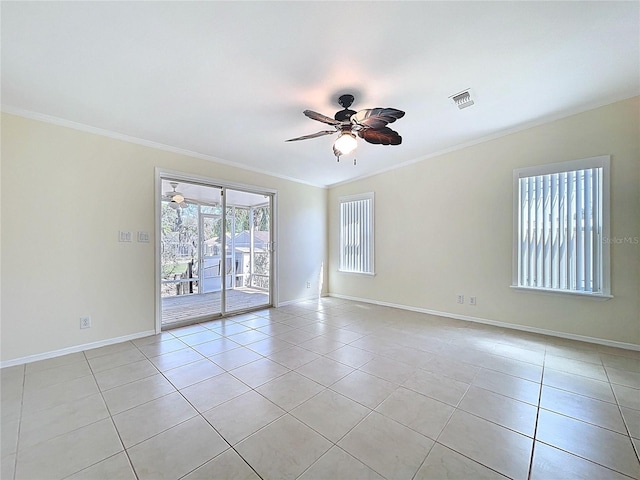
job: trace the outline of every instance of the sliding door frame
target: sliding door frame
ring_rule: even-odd
[[[224,193],[222,205],[226,206],[226,189],[245,191],[249,193],[268,195],[271,197],[271,206],[270,223],[272,244],[271,249],[270,298],[272,306],[278,306],[278,233],[277,222],[278,216],[277,211],[278,199],[277,190],[254,185],[242,184],[200,175],[164,169],[156,166],[155,173],[154,203],[155,207],[155,224],[154,229],[155,241],[155,331],[158,335],[162,329],[162,301],[160,289],[162,271],[161,262],[161,238],[162,178],[191,183],[213,188],[221,188]],[[222,310],[224,313],[225,303],[225,288],[222,288]],[[223,207],[222,214],[223,227],[226,219],[226,211]],[[226,257],[224,243],[227,239],[223,237],[223,258]],[[222,270],[225,274],[222,281],[226,283],[226,270]],[[227,268],[223,263],[222,268]]]

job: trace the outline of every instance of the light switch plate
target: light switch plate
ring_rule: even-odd
[[[119,242],[131,242],[132,240],[132,233],[128,231],[119,231]]]
[[[138,238],[138,242],[145,243],[149,243],[150,241],[150,236],[149,232],[140,231],[139,230],[137,240]]]

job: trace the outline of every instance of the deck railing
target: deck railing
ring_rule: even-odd
[[[269,290],[269,286],[270,276],[267,274],[253,274],[249,276],[248,286],[247,286],[267,291]]]

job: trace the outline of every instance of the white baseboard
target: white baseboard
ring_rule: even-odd
[[[343,299],[384,306],[422,313],[445,317],[466,321],[491,325],[499,327],[517,330],[585,342],[629,350],[640,351],[640,345],[574,334],[528,326],[508,323],[477,317],[433,310],[379,301],[364,298],[354,297],[338,294],[330,293],[329,296]]]
[[[293,304],[304,301],[313,300],[318,300],[320,297],[316,294],[305,297],[302,297],[297,299],[280,302],[279,301],[275,308],[282,307],[288,305]],[[329,296],[324,294],[321,296]]]
[[[0,368],[2,368],[29,363],[37,361],[44,360],[70,354],[118,343],[137,339],[156,334],[155,330],[150,330],[144,332],[113,338],[65,348],[44,353],[26,356],[11,360],[0,362]]]

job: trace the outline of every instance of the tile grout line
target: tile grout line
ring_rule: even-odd
[[[452,411],[444,425],[434,440],[434,442],[429,451],[418,467],[411,480],[414,480],[417,474],[420,470],[426,461],[436,444],[444,446],[445,448],[449,448],[439,443],[438,440],[447,426],[448,426],[453,416],[458,408],[455,406]],[[471,385],[470,383],[458,403],[458,406],[468,391]],[[459,452],[456,452],[461,455],[463,455]],[[464,456],[468,459],[469,457]]]
[[[633,450],[636,456],[636,458],[640,463],[640,453],[634,441],[626,418],[622,411],[622,406],[621,406],[610,378],[606,367],[602,361],[603,368],[613,395],[616,402],[616,405],[621,416],[625,429]]]
[[[506,475],[491,467],[482,463],[478,460],[470,457],[444,444],[439,442],[439,439],[446,428],[449,424],[454,415],[458,410],[462,412],[469,413],[455,406],[451,414],[448,418],[446,423],[438,434],[434,442],[434,446],[437,444],[462,456],[502,476],[508,478]],[[470,383],[465,393],[461,398],[457,405],[461,403],[468,390],[472,386]],[[425,461],[428,456],[428,454],[423,461],[420,467],[421,468]],[[482,419],[486,421],[490,420]],[[499,426],[501,425],[495,424]],[[483,417],[476,417],[479,418]]]
[[[20,412],[18,422],[18,429],[16,441],[16,449],[14,463],[13,480],[15,480],[17,473],[18,459],[20,447],[20,436],[22,427],[22,423],[24,407],[24,401],[26,378],[26,363],[22,367],[22,387],[20,405]]]
[[[540,380],[540,385],[537,405],[536,410],[536,418],[534,428],[532,444],[530,460],[528,470],[527,480],[531,480],[531,476],[533,471],[533,467],[535,451],[535,447],[537,439],[537,433],[539,418],[542,393],[544,379],[546,358],[546,346],[545,348],[545,361],[543,362],[541,375]]]
[[[83,351],[83,355],[84,355],[97,387],[103,402],[107,411],[109,415],[109,418],[114,429],[123,448],[123,451],[125,454],[130,467],[136,479],[136,480],[140,480],[138,474],[129,455],[129,453],[124,443],[120,433],[116,425],[112,414],[106,401],[102,390],[99,385],[92,367],[86,355],[85,351]],[[106,460],[106,458],[96,462],[96,464]],[[83,470],[92,466],[93,465],[88,466],[83,469],[79,470],[79,472]],[[131,343],[137,350],[137,346],[131,342]]]
[[[411,478],[411,480],[414,480],[416,476],[425,463],[427,459],[431,453],[433,449],[438,443],[434,440],[433,444],[431,446],[428,451],[426,455]],[[448,424],[448,419],[447,422]],[[431,437],[426,437],[429,438]]]

